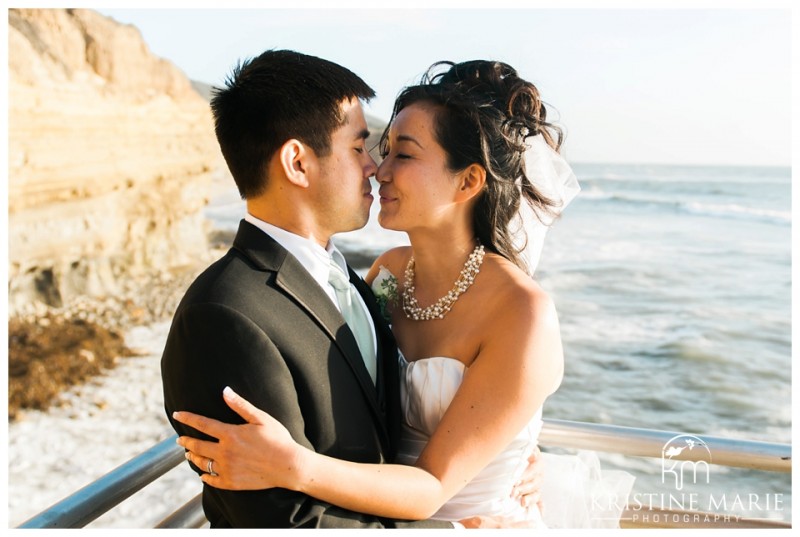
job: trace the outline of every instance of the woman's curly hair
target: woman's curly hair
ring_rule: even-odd
[[[476,237],[487,249],[504,257],[526,270],[524,262],[519,255],[520,245],[515,245],[510,225],[524,199],[538,215],[554,215],[556,203],[538,191],[526,174],[525,166],[526,138],[540,134],[553,149],[558,151],[563,141],[562,129],[546,121],[546,110],[536,86],[519,77],[516,70],[507,64],[495,61],[475,60],[461,63],[438,62],[430,67],[419,84],[405,88],[396,100],[392,116],[392,122],[399,112],[411,104],[425,102],[436,105],[435,131],[437,140],[447,154],[449,170],[456,172],[476,163],[482,165],[486,171],[486,184],[475,206],[473,222]],[[380,142],[386,144],[388,129]]]

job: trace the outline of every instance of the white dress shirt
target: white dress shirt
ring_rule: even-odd
[[[331,259],[341,267],[345,274],[349,274],[343,254],[329,241],[327,247],[323,248],[314,241],[290,232],[263,221],[247,213],[243,219],[257,227],[272,238],[296,258],[328,296],[336,308],[340,310],[334,288],[328,283]],[[370,323],[373,345],[373,350],[377,356],[377,341],[374,324]],[[367,318],[371,319],[368,309],[359,293],[355,293],[358,297],[359,304],[365,311]]]

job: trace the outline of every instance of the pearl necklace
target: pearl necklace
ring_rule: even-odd
[[[406,318],[414,320],[425,320],[442,319],[452,308],[458,299],[474,282],[475,278],[479,272],[485,255],[484,246],[479,243],[471,253],[452,289],[444,296],[431,305],[425,308],[420,307],[415,296],[415,287],[414,283],[415,277],[415,261],[412,254],[405,271],[404,288],[402,294],[402,305]]]

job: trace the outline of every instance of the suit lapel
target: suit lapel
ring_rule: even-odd
[[[378,393],[378,400],[382,411],[385,410],[385,382],[386,366],[384,362],[386,355],[386,345],[394,346],[393,336],[382,316],[373,294],[371,290],[364,280],[359,276],[348,266],[350,281],[359,293],[367,307],[369,313],[375,330],[376,340],[376,362],[377,370],[375,386]]]
[[[366,282],[350,270],[350,279],[363,298],[373,320],[378,341],[377,348],[377,361],[378,371],[376,383],[380,408],[383,413],[389,436],[389,444],[387,450],[390,462],[394,460],[401,433],[402,419],[398,354],[396,342],[389,326],[383,317],[373,294]]]
[[[350,367],[358,381],[363,393],[376,417],[383,435],[387,434],[385,428],[385,421],[377,393],[360,353],[356,340],[340,313],[328,296],[295,257],[265,233],[246,221],[242,221],[234,241],[233,247],[240,251],[261,268],[276,273],[274,284],[294,300],[321,328],[330,338]]]

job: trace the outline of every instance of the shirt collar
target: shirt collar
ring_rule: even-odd
[[[343,273],[348,274],[346,262],[343,255],[330,240],[325,248],[314,241],[283,229],[259,219],[247,212],[244,218],[248,222],[254,225],[273,238],[279,244],[293,255],[310,274],[324,289],[328,284],[331,259],[345,272]]]

